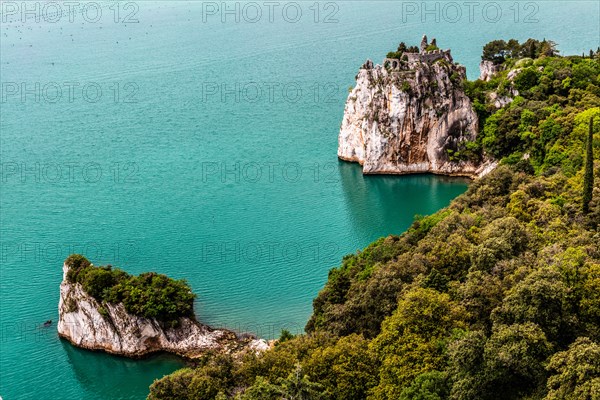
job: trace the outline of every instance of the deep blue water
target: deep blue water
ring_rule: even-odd
[[[356,251],[379,237],[405,231],[415,215],[435,212],[466,189],[465,181],[425,175],[400,177],[362,176],[359,166],[336,160],[337,135],[348,90],[359,67],[368,57],[378,62],[401,41],[418,44],[423,33],[436,37],[441,48],[452,48],[454,58],[466,66],[470,77],[475,79],[482,46],[493,38],[547,38],[556,41],[564,54],[578,54],[600,45],[599,2],[484,2],[471,13],[462,3],[427,3],[429,13],[423,12],[421,2],[316,2],[280,3],[271,16],[263,3],[227,3],[234,14],[217,12],[212,2],[140,2],[121,3],[118,16],[114,5],[103,3],[98,20],[91,4],[86,14],[64,15],[56,23],[21,15],[21,3],[4,2],[0,38],[2,96],[0,106],[0,245],[0,395],[5,399],[144,399],[150,382],[182,365],[167,355],[139,362],[77,349],[57,338],[55,327],[39,328],[45,319],[57,320],[58,291],[63,258],[74,252],[84,253],[96,264],[112,263],[134,273],[152,270],[188,280],[199,297],[195,308],[201,321],[270,338],[284,328],[300,332],[311,312],[311,300],[325,282],[329,268],[339,265],[342,256]]]

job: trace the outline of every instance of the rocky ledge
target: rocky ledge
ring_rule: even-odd
[[[495,74],[503,70],[504,65],[500,64],[500,65],[495,64],[491,61],[487,60],[482,60],[479,66],[480,71],[480,75],[479,79],[486,82],[491,80]]]
[[[136,358],[159,352],[168,352],[190,359],[197,358],[208,351],[233,352],[245,349],[260,351],[268,348],[267,342],[261,339],[240,338],[232,331],[211,328],[193,319],[185,317],[181,318],[176,328],[168,327],[156,320],[133,315],[127,312],[123,304],[100,303],[93,297],[86,293],[80,283],[72,283],[67,278],[69,267],[66,262],[63,267],[63,280],[60,286],[59,315],[58,330],[59,335],[78,347],[93,350],[99,350],[114,354]]]
[[[439,50],[434,38],[430,44],[424,35],[420,49],[397,51],[392,58],[386,58],[382,65],[374,65],[369,59],[360,69],[356,77],[356,85],[348,95],[338,140],[338,157],[343,160],[361,163],[364,174],[392,174],[431,173],[458,176],[479,177],[490,171],[495,165],[490,161],[478,162],[452,159],[451,155],[467,143],[475,140],[478,130],[478,119],[470,101],[461,86],[466,77],[465,68],[453,62],[450,50]]]

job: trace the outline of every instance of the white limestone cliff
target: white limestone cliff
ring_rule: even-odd
[[[494,75],[502,70],[503,66],[494,64],[492,61],[486,60],[482,60],[479,66],[480,73],[479,79],[487,82],[491,80]]]
[[[239,339],[235,333],[227,330],[213,329],[189,318],[181,318],[178,328],[163,327],[158,321],[129,314],[122,304],[99,303],[96,299],[86,293],[79,283],[73,283],[67,280],[68,264],[63,265],[63,280],[60,286],[58,334],[78,347],[131,357],[140,357],[157,352],[170,352],[186,358],[197,358],[209,350],[228,352],[246,347],[254,351],[262,351],[269,347],[267,342],[260,339]]]
[[[343,160],[361,163],[364,174],[391,174],[430,173],[459,176],[477,177],[489,172],[492,161],[479,162],[451,158],[467,142],[475,140],[478,129],[478,119],[470,100],[463,91],[461,83],[465,78],[465,68],[453,62],[449,50],[426,51],[427,41],[425,36],[419,53],[406,53],[399,59],[385,59],[383,65],[374,65],[370,60],[364,64],[356,77],[356,85],[348,96],[338,140],[338,157]]]

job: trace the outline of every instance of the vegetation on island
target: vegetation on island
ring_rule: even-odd
[[[479,138],[460,151],[469,157],[493,157],[502,161],[500,167],[474,183],[448,207],[430,216],[417,217],[405,234],[378,239],[362,251],[344,257],[341,266],[330,271],[327,283],[313,303],[314,312],[306,327],[306,334],[294,336],[287,331],[271,350],[258,354],[250,352],[236,358],[227,355],[207,356],[194,368],[186,368],[153,383],[148,399],[220,399],[259,400],[269,399],[484,400],[540,399],[549,400],[599,399],[600,388],[600,186],[594,177],[600,175],[600,122],[600,51],[587,57],[561,57],[543,50],[552,44],[530,40],[517,48],[511,39],[515,51],[503,52],[504,45],[487,45],[484,57],[502,56],[504,69],[489,82],[463,82],[481,118]],[[494,105],[492,93],[508,96],[508,105]]]
[[[480,132],[474,142],[463,142],[451,156],[455,159],[465,159],[480,160],[485,154],[510,164],[518,163],[525,154],[537,174],[552,168],[559,168],[570,177],[583,167],[584,155],[583,148],[587,139],[585,126],[589,123],[589,118],[597,114],[594,110],[598,105],[597,100],[600,96],[599,53],[593,53],[593,57],[570,56],[564,57],[541,55],[537,58],[507,58],[502,69],[488,82],[478,80],[464,82],[465,91],[472,101],[479,118]],[[499,109],[491,97],[511,103]],[[547,47],[549,42],[539,42],[540,48]],[[525,43],[537,43],[531,39]]]
[[[100,313],[107,316],[105,303],[117,304],[122,303],[128,313],[138,316],[155,319],[169,327],[177,327],[181,317],[195,318],[193,307],[195,295],[185,280],[174,280],[165,275],[152,272],[143,273],[137,276],[131,275],[120,269],[109,266],[94,266],[85,256],[74,254],[67,258],[65,262],[69,268],[67,275],[67,280],[72,283],[79,283],[85,292],[96,299],[101,304]]]
[[[419,52],[419,48],[417,46],[413,46],[407,47],[405,43],[406,42],[401,42],[395,52],[390,52],[387,54],[387,58],[402,60],[403,58],[404,53],[417,53]]]
[[[543,56],[548,57],[557,56],[556,42],[544,40],[541,41],[531,38],[521,44],[517,39],[511,39],[507,42],[503,40],[494,40],[485,45],[483,49],[482,60],[492,61],[496,65],[502,64],[510,59],[514,60],[524,58],[536,59]]]

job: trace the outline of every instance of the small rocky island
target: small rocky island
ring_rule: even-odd
[[[419,47],[408,47],[402,42],[397,51],[389,53],[381,65],[374,65],[370,59],[361,67],[356,77],[356,86],[350,91],[345,107],[344,116],[339,135],[338,157],[343,160],[361,163],[364,174],[389,174],[430,173],[474,177],[482,176],[493,168],[493,164],[485,159],[480,161],[453,159],[451,155],[467,143],[475,140],[478,130],[478,119],[469,97],[465,94],[462,84],[466,77],[465,68],[453,61],[450,50],[440,50],[434,38],[430,44],[424,35]]]
[[[197,321],[193,309],[194,295],[185,281],[177,281],[153,272],[133,276],[111,266],[97,267],[81,255],[72,255],[66,259],[63,268],[63,279],[60,289],[58,334],[76,346],[92,350],[100,350],[119,355],[137,358],[159,352],[169,352],[190,359],[200,357],[208,351],[230,353],[246,349],[261,351],[268,348],[267,342],[261,339],[241,338],[234,332],[222,329],[213,329]]]

